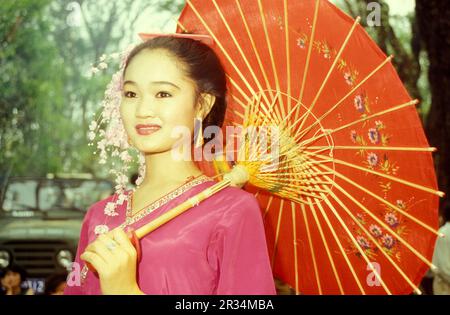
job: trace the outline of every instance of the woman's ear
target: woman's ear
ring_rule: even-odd
[[[212,108],[215,102],[216,98],[214,95],[207,93],[203,93],[200,95],[198,107],[199,107],[197,114],[203,118],[203,119],[208,115]]]

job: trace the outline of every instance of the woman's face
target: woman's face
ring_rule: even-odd
[[[2,285],[6,287],[8,287],[15,288],[20,286],[21,282],[21,274],[13,271],[8,271],[2,280]]]
[[[192,132],[194,124],[194,119],[197,113],[195,103],[196,99],[195,88],[195,83],[186,76],[181,64],[168,51],[161,49],[143,50],[132,59],[125,72],[122,100],[120,108],[121,115],[125,129],[132,145],[142,152],[147,153],[158,153],[170,150],[177,141],[177,137],[172,137],[172,130],[178,126],[186,126]],[[156,125],[156,128],[147,128],[143,125]]]

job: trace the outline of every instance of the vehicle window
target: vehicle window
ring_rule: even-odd
[[[111,194],[112,187],[110,183],[106,182],[85,180],[86,181],[73,182],[63,181],[60,186],[59,197],[53,206],[64,208],[71,208],[83,211],[87,211],[90,206],[96,202],[107,197]]]
[[[113,188],[112,183],[104,180],[72,179],[56,179],[28,180],[16,179],[8,183],[4,197],[3,210],[8,211],[12,211],[39,210],[43,211],[64,210],[70,210],[86,212],[91,205],[107,197],[113,193]]]
[[[35,209],[37,205],[36,190],[38,182],[34,180],[24,180],[22,181],[16,181],[11,183],[7,186],[4,198],[3,206],[3,210],[7,211],[16,210],[26,210]]]
[[[60,187],[51,183],[40,187],[39,191],[39,209],[44,211],[51,210],[54,206],[58,204],[61,197],[63,193]]]

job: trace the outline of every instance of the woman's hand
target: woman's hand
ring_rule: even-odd
[[[5,278],[2,278],[1,283],[1,284],[6,291],[6,295],[12,295],[14,294],[13,289],[11,283],[12,282]]]
[[[103,294],[143,294],[143,292],[139,289],[136,278],[137,253],[125,232],[121,228],[117,228],[107,233],[99,236],[95,241],[88,245],[85,251],[79,258],[91,264],[96,269],[99,276],[101,289]]]

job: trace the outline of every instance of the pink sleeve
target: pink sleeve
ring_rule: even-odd
[[[80,260],[80,256],[84,251],[88,244],[88,236],[90,216],[92,208],[90,208],[85,217],[83,221],[78,244],[77,251],[74,262],[72,266],[72,270],[69,274],[67,278],[67,283],[64,291],[64,295],[82,295],[83,293],[81,285],[81,271],[84,265],[84,262]]]
[[[255,197],[249,194],[244,194],[237,203],[225,211],[217,226],[211,238],[209,258],[215,263],[218,271],[218,280],[216,294],[221,295],[272,295],[276,293],[273,277],[268,254],[263,223],[259,205]]]

